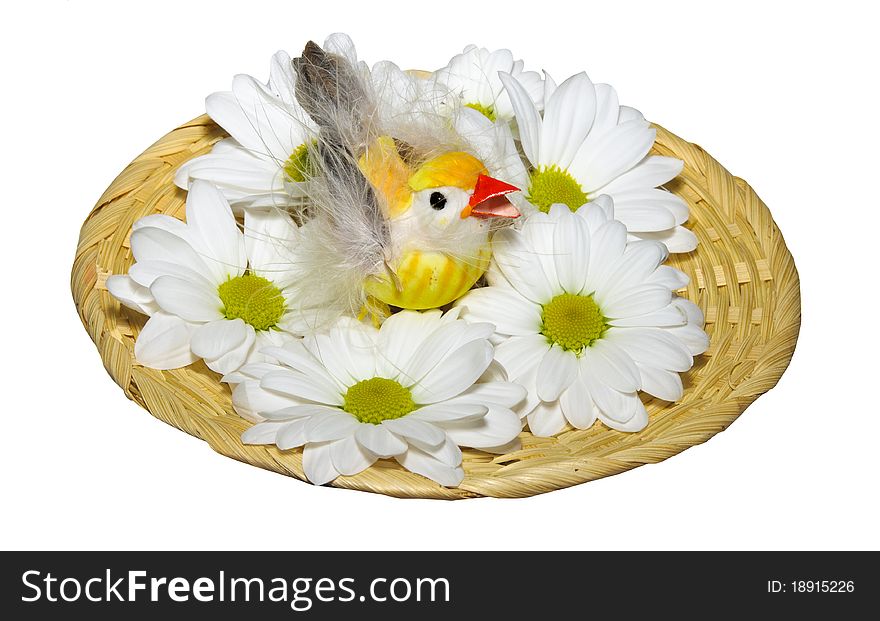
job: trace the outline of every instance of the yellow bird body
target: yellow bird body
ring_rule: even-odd
[[[400,289],[388,274],[372,277],[364,284],[366,293],[385,303],[396,307],[419,310],[440,307],[463,296],[476,282],[488,268],[491,253],[487,245],[478,249],[478,255],[473,262],[463,262],[443,253],[412,250],[402,255],[397,265],[391,266],[400,285]]]

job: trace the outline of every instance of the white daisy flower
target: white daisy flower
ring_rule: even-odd
[[[671,267],[662,265],[668,254],[662,243],[646,240],[627,243],[626,228],[613,218],[613,202],[604,196],[574,212],[562,204],[553,205],[548,213],[537,212],[527,219],[521,231],[510,228],[498,232],[493,241],[493,263],[488,274],[489,286],[471,291],[458,302],[467,320],[494,322],[497,334],[496,358],[506,370],[511,381],[525,385],[529,394],[520,413],[527,414],[529,427],[536,436],[550,436],[562,430],[567,422],[579,429],[589,428],[597,418],[613,429],[632,432],[644,429],[649,419],[637,391],[644,391],[663,400],[674,401],[682,396],[680,373],[692,368],[693,358],[707,349],[709,339],[702,329],[703,317],[697,305],[672,293],[689,282],[685,274]]]
[[[618,104],[617,94],[611,86],[604,84],[594,85],[584,72],[569,78],[557,87],[550,76],[546,76],[543,116],[533,100],[529,86],[508,73],[500,75],[514,110],[522,148],[530,166],[527,198],[540,211],[547,212],[552,204],[561,203],[575,210],[605,193],[614,199],[617,219],[626,225],[630,239],[650,239],[663,242],[671,252],[689,252],[697,246],[696,235],[681,225],[688,219],[688,207],[679,197],[658,187],[676,177],[682,169],[684,163],[679,159],[648,154],[654,143],[656,132],[638,111]]]
[[[446,67],[438,70],[434,73],[434,80],[459,96],[463,105],[477,110],[492,121],[500,120],[509,121],[514,117],[514,109],[499,77],[499,72],[509,74],[517,78],[533,104],[541,108],[544,93],[543,80],[536,71],[523,71],[523,60],[514,60],[511,50],[503,49],[494,51],[469,45],[462,52],[451,59]]]
[[[458,486],[464,477],[460,447],[490,448],[508,444],[521,432],[521,421],[511,409],[525,397],[525,390],[517,384],[497,381],[478,382],[493,362],[493,349],[487,338],[494,332],[491,324],[465,322],[457,318],[458,310],[447,313],[402,311],[387,319],[379,329],[343,318],[325,334],[317,334],[265,351],[280,363],[245,366],[241,373],[249,378],[236,387],[235,406],[247,419],[265,419],[242,434],[243,443],[277,445],[281,450],[304,446],[303,467],[307,478],[314,484],[323,485],[341,475],[355,475],[382,458],[394,458],[405,468],[447,486]]]
[[[233,80],[231,91],[214,93],[206,98],[206,113],[232,137],[219,141],[210,153],[193,159],[183,164],[175,174],[175,184],[186,190],[194,180],[207,180],[219,187],[236,212],[245,207],[283,207],[295,204],[305,196],[309,170],[308,155],[310,142],[314,135],[314,125],[299,105],[294,95],[296,75],[287,52],[279,51],[272,58],[268,87],[249,75],[237,75]],[[346,34],[334,34],[325,41],[323,48],[356,61],[354,46]]]
[[[195,181],[191,187],[186,204],[186,223],[166,215],[147,216],[134,223],[130,247],[136,260],[126,275],[114,275],[107,279],[108,290],[125,305],[151,316],[136,340],[135,355],[139,363],[155,369],[170,369],[188,365],[201,358],[211,370],[229,374],[256,356],[259,349],[271,345],[279,345],[291,337],[282,331],[298,324],[299,317],[294,304],[293,286],[298,277],[288,253],[296,243],[298,229],[289,216],[278,210],[247,210],[244,219],[244,234],[240,230],[227,201],[215,187],[204,181]]]

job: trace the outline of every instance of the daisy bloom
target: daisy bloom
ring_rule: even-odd
[[[514,60],[510,50],[504,49],[494,51],[469,45],[462,52],[451,59],[447,66],[434,72],[434,82],[441,84],[458,96],[464,106],[477,110],[493,122],[497,120],[509,121],[513,118],[514,112],[509,95],[505,90],[498,73],[500,72],[512,75],[519,81],[531,102],[538,107],[542,105],[544,92],[543,81],[540,75],[533,71],[523,71],[523,60]]]
[[[613,219],[613,202],[607,197],[598,197],[592,204],[573,212],[565,205],[553,205],[548,213],[537,212],[529,217],[520,231],[509,227],[497,233],[493,241],[493,263],[488,274],[489,286],[471,291],[458,302],[467,320],[494,322],[497,334],[496,356],[511,380],[527,387],[528,398],[520,413],[527,414],[530,431],[539,437],[560,433],[567,422],[576,428],[587,429],[598,419],[615,430],[632,432],[644,429],[649,419],[637,391],[644,391],[668,402],[681,398],[683,389],[679,374],[691,368],[694,356],[704,352],[709,341],[702,329],[703,315],[695,304],[672,293],[689,281],[684,273],[663,264],[668,250],[659,242],[646,240],[627,243],[626,227]]]
[[[339,475],[355,475],[382,458],[395,458],[404,468],[447,486],[457,486],[463,479],[461,446],[493,448],[510,443],[521,431],[520,418],[510,409],[523,399],[526,391],[517,384],[499,381],[478,382],[493,362],[493,349],[488,339],[494,330],[491,324],[466,322],[457,318],[457,309],[443,315],[438,311],[401,311],[385,321],[380,329],[343,318],[325,333],[312,335],[265,351],[279,363],[248,365],[240,372],[249,379],[236,387],[235,406],[245,417],[264,419],[241,435],[246,444],[274,444],[282,450],[304,446],[303,467],[308,480],[321,486]]]
[[[648,154],[654,143],[656,132],[638,111],[618,104],[617,94],[611,86],[604,84],[594,85],[585,73],[578,73],[557,86],[549,75],[544,80],[544,109],[542,114],[534,103],[529,84],[524,84],[514,75],[501,73],[500,78],[511,100],[522,148],[529,165],[528,199],[539,211],[547,212],[552,204],[562,203],[575,211],[604,193],[614,198],[616,218],[626,226],[630,239],[650,239],[663,242],[671,252],[689,252],[697,246],[696,235],[681,225],[688,219],[688,207],[678,196],[657,187],[677,177],[684,164],[679,159]]]
[[[151,316],[136,340],[135,355],[139,363],[155,369],[170,369],[188,365],[201,358],[215,372],[230,373],[255,356],[262,347],[281,344],[290,337],[281,331],[297,325],[298,317],[293,301],[293,285],[298,276],[290,261],[289,251],[296,243],[298,229],[288,215],[277,210],[246,211],[244,219],[244,234],[240,231],[229,205],[218,189],[204,181],[195,181],[187,197],[185,223],[166,215],[147,216],[134,224],[130,247],[136,260],[126,275],[114,275],[107,279],[108,290],[125,305]]]
[[[289,54],[280,50],[272,58],[268,86],[248,75],[237,75],[233,80],[231,91],[213,93],[206,98],[206,113],[232,137],[216,143],[211,153],[193,159],[183,164],[176,173],[175,184],[187,190],[194,180],[208,180],[218,187],[236,211],[244,207],[283,207],[295,204],[305,196],[310,168],[308,161],[309,145],[316,129],[295,98],[296,75]],[[346,35],[336,34],[325,40],[324,49],[351,58],[355,56],[354,46]]]

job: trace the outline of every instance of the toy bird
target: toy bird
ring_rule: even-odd
[[[490,259],[489,236],[492,229],[521,215],[506,195],[519,189],[490,176],[484,163],[450,139],[430,145],[409,143],[400,136],[420,136],[419,128],[395,127],[394,121],[381,123],[376,94],[363,68],[310,42],[293,64],[297,77],[295,96],[319,129],[309,151],[311,173],[309,205],[300,217],[305,223],[299,255],[303,270],[303,297],[310,306],[348,300],[353,308],[387,305],[410,309],[436,308],[453,301],[470,289],[486,270]],[[451,127],[449,119],[427,114],[446,131]]]

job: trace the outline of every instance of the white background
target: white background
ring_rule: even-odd
[[[877,23],[861,2],[731,3],[724,8],[705,2],[387,2],[151,2],[18,2],[5,8],[2,29],[2,265],[0,313],[2,398],[0,547],[9,548],[530,549],[534,548],[873,549],[880,547],[877,456],[880,452],[880,408],[877,403],[878,292],[878,150]],[[727,432],[664,463],[589,484],[525,500],[409,501],[311,486],[221,457],[203,443],[159,422],[126,398],[106,373],[75,311],[67,285],[80,225],[106,186],[142,150],[173,127],[201,113],[205,94],[228,88],[233,74],[243,72],[267,78],[269,55],[282,47],[295,54],[309,37],[319,41],[337,29],[352,35],[364,60],[392,59],[407,67],[436,69],[467,43],[510,48],[533,69],[549,68],[558,79],[585,68],[594,80],[614,83],[622,100],[683,137],[702,145],[734,173],[747,179],[769,205],[797,261],[803,288],[803,328],[794,361],[776,389],[761,398]]]

